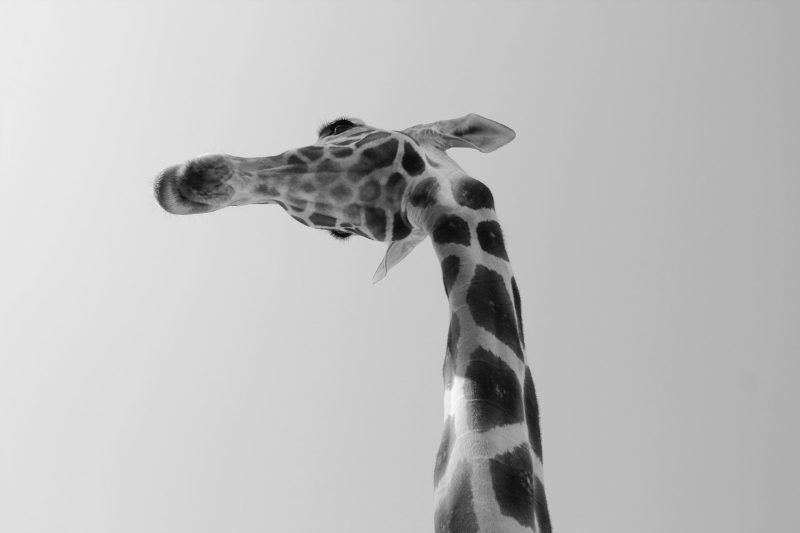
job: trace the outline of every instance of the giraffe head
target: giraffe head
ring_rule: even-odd
[[[467,147],[489,152],[511,141],[515,133],[506,126],[472,113],[460,118],[419,125],[400,131],[385,130],[369,126],[357,119],[341,118],[323,126],[319,131],[316,143],[268,157],[245,158],[219,154],[202,156],[163,170],[155,182],[155,193],[159,203],[166,211],[176,214],[193,214],[210,212],[229,206],[252,204],[277,204],[299,222],[307,226],[328,231],[335,237],[344,239],[355,235],[389,243],[389,249],[375,276],[376,282],[426,237],[425,230],[408,218],[407,203],[411,191],[424,182],[452,179],[464,173],[445,152],[450,147]]]

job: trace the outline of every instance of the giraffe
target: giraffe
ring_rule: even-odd
[[[489,153],[514,139],[512,129],[474,113],[464,117],[413,126],[401,131],[378,129],[353,118],[340,118],[321,127],[316,143],[269,157],[248,158],[217,154],[198,157],[163,170],[155,182],[156,199],[166,211],[176,214],[198,214],[242,204],[277,204],[302,225],[329,231],[336,238],[345,239],[357,235],[389,244],[373,280],[378,281],[420,242],[430,235],[440,266],[451,315],[443,367],[444,394],[444,430],[434,466],[434,523],[437,533],[468,533],[551,532],[551,524],[544,490],[539,411],[530,369],[526,362],[520,298],[489,188],[463,171],[445,151],[453,147],[466,147]]]

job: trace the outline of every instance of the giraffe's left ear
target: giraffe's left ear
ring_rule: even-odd
[[[373,277],[373,283],[376,283],[384,278],[388,272],[388,270],[405,258],[416,246],[426,238],[427,234],[424,230],[418,229],[414,229],[406,238],[399,241],[395,241],[390,244],[387,250],[385,257],[379,265]]]
[[[485,153],[491,152],[515,139],[515,132],[510,128],[504,125],[476,114],[469,114],[460,118],[440,121],[434,124],[441,136],[445,149],[453,147],[466,147],[473,148]]]

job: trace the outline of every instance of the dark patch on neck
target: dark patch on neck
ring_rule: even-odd
[[[534,518],[535,492],[532,463],[529,450],[526,445],[521,445],[490,460],[490,470],[493,488],[501,513],[514,519],[524,527],[532,527]]]
[[[457,203],[461,205],[475,210],[484,208],[491,209],[495,208],[492,194],[488,187],[481,182],[468,176],[464,176],[451,182],[452,193]]]
[[[508,261],[507,253],[505,248],[503,236],[501,228],[497,221],[489,220],[477,223],[476,232],[480,246],[487,253]]]
[[[514,370],[495,354],[483,348],[479,347],[470,354],[464,376],[463,396],[467,401],[467,423],[471,430],[487,431],[500,426],[521,423],[524,417],[521,387]]]
[[[456,215],[442,215],[436,222],[433,227],[432,236],[434,242],[441,244],[453,243],[468,246],[470,245],[470,232],[468,223],[462,218]]]
[[[543,459],[539,412],[538,402],[536,396],[535,388],[530,369],[526,367],[524,386],[524,400],[526,420],[526,424],[528,428],[529,438],[533,452],[540,461]]]
[[[439,502],[435,512],[435,532],[440,533],[479,533],[479,527],[474,508],[474,499],[471,485],[472,471],[471,465],[465,461],[459,461],[453,470],[446,492]]]
[[[436,179],[432,177],[428,177],[416,184],[410,194],[409,200],[413,206],[423,208],[431,206],[437,202],[437,196],[440,189],[440,185]]]
[[[458,256],[454,255],[451,255],[442,260],[441,264],[444,286],[446,294],[449,298],[450,291],[457,278],[460,267],[460,260]]]
[[[500,274],[482,265],[477,265],[467,293],[466,300],[473,318],[478,326],[482,327],[511,349],[521,361],[524,357],[520,342],[520,338],[516,327],[515,312],[503,278]]]
[[[408,173],[408,175],[413,177],[422,173],[425,168],[425,164],[423,160],[414,148],[409,142],[404,142],[404,154],[402,160],[403,169]]]

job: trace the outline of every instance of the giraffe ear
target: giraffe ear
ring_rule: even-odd
[[[383,279],[391,268],[407,256],[418,244],[424,240],[427,234],[424,230],[414,229],[408,237],[399,241],[395,241],[390,244],[387,250],[385,257],[379,265],[373,277],[373,283],[376,283]]]
[[[437,128],[441,135],[445,149],[453,147],[464,147],[473,148],[485,153],[491,152],[515,139],[515,132],[510,128],[504,125],[476,114],[469,114],[460,118],[441,121],[436,123]]]

